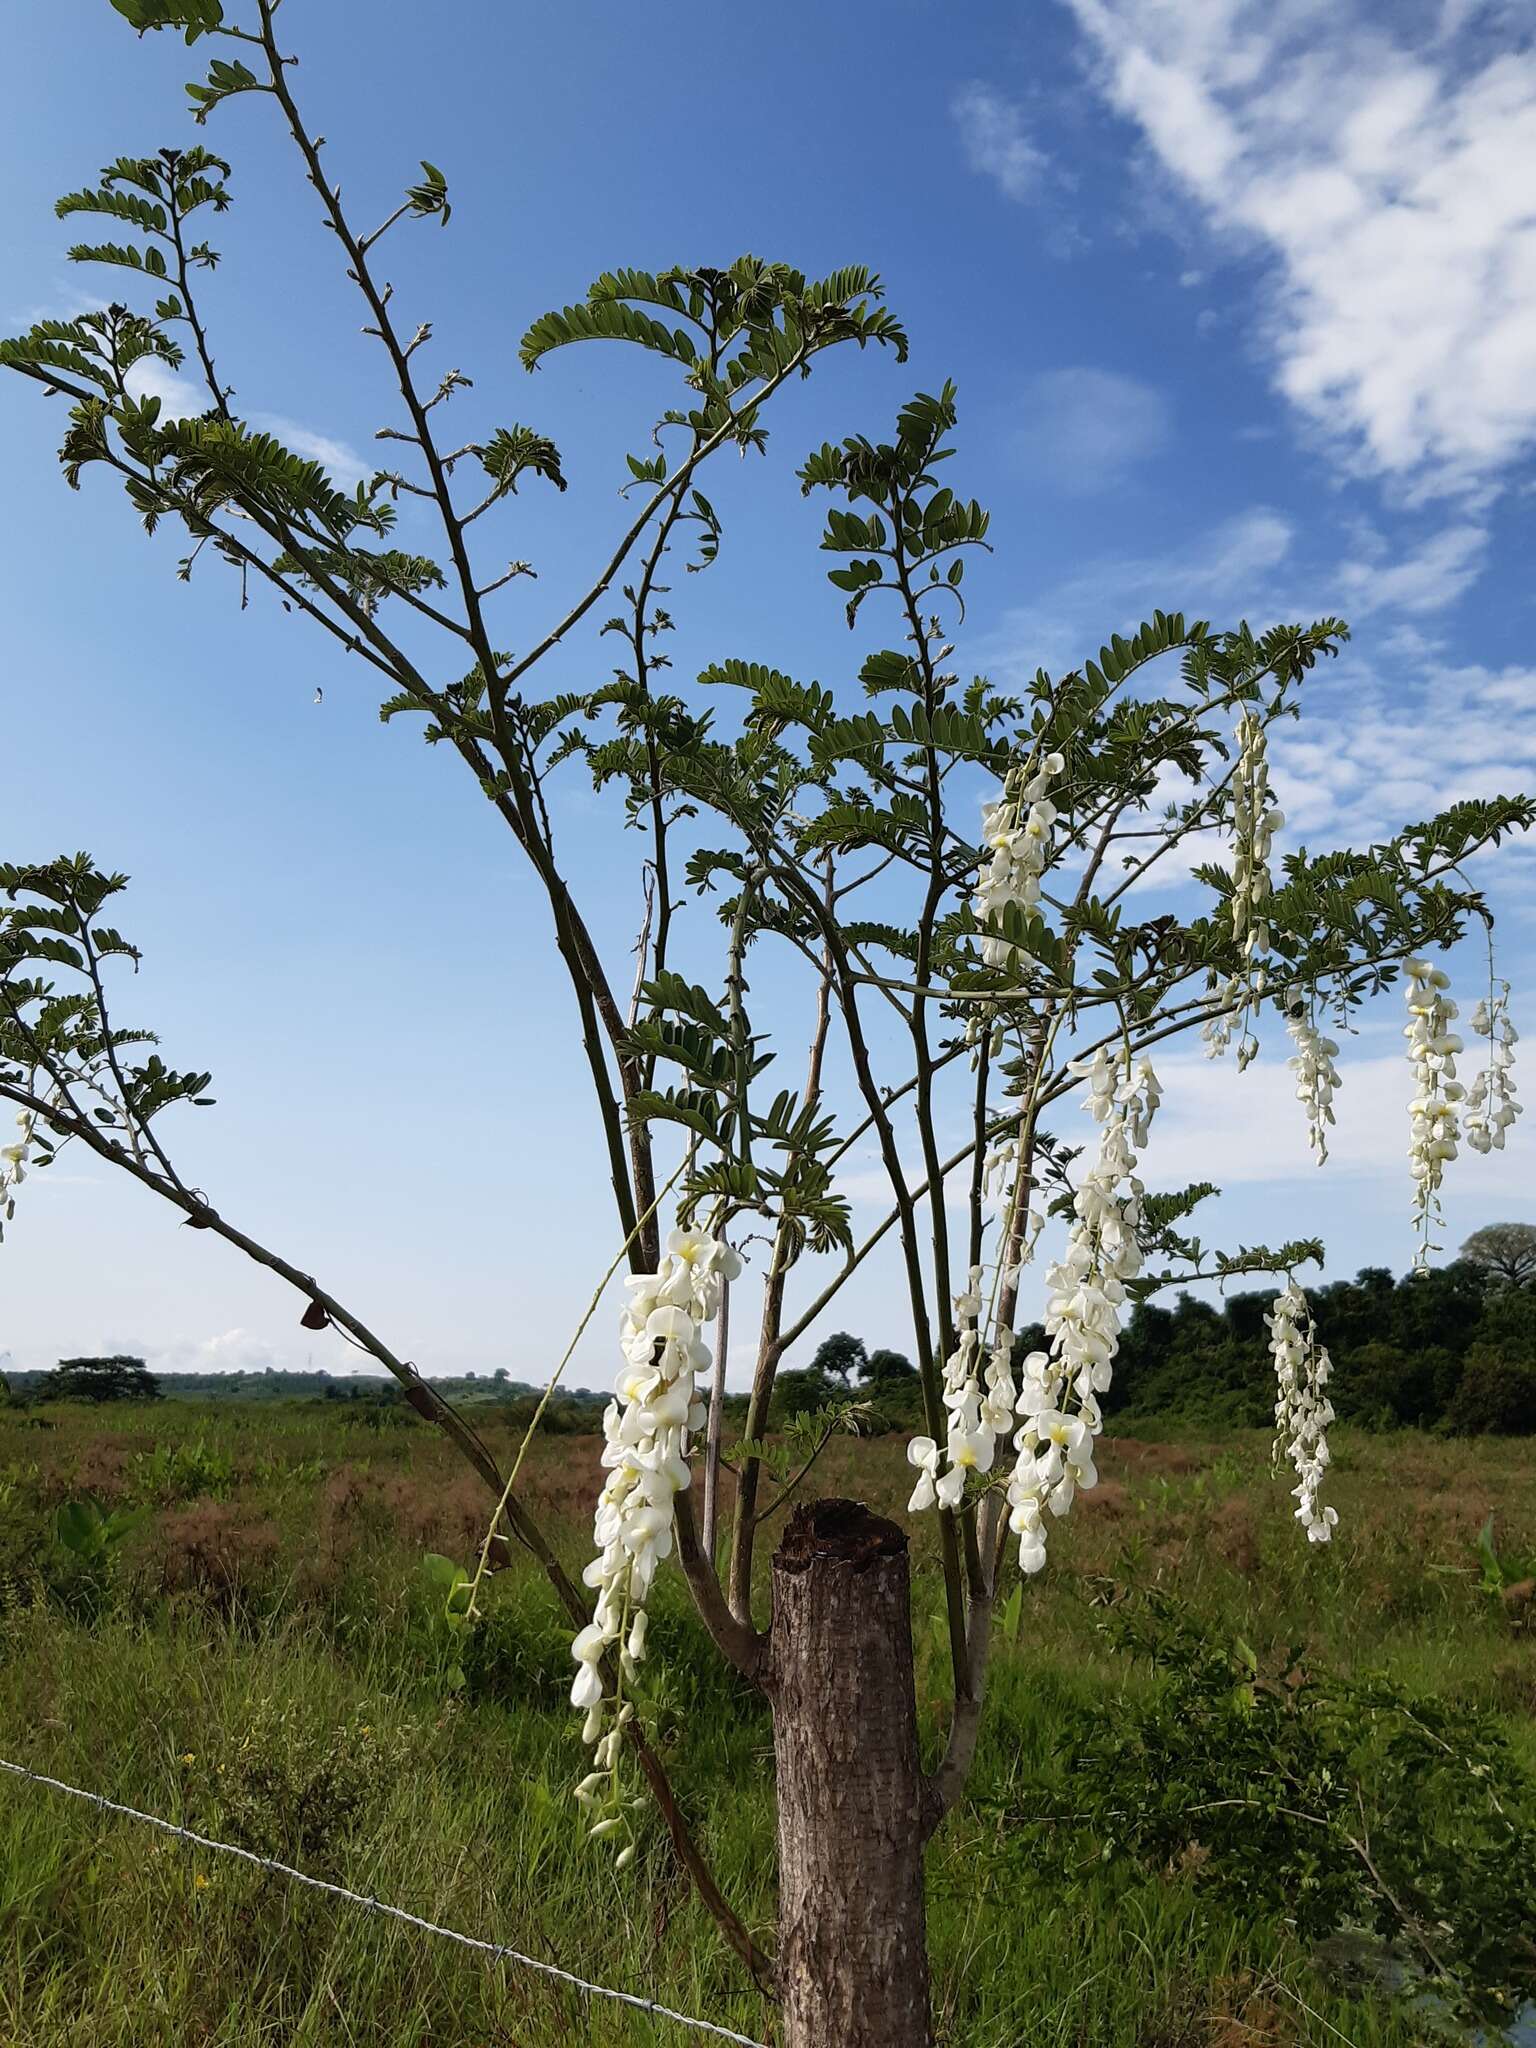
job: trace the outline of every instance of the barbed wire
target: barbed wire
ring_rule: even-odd
[[[585,1980],[573,1972],[521,1952],[507,1944],[481,1939],[442,1925],[377,1898],[315,1876],[239,1845],[223,1842],[0,1757],[0,1770],[33,1784],[83,1801],[104,1812],[135,1820],[196,1847],[235,1858],[309,1888],[471,1949],[530,1969],[594,1996],[610,1999],[658,2018],[749,2048],[766,2048],[766,2044],[713,2022],[672,2009],[659,2001]]]

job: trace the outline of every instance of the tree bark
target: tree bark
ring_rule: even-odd
[[[784,2048],[931,2048],[923,1880],[923,1783],[918,1756],[906,1536],[898,1527],[850,1500],[821,1500],[795,1510],[774,1559],[769,1685],[775,1736],[780,1886],[779,1961]]]

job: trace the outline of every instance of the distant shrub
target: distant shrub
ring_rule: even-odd
[[[837,1398],[842,1390],[813,1367],[803,1370],[783,1371],[778,1376],[773,1393],[770,1416],[770,1428],[783,1429],[797,1416],[815,1413]]]
[[[897,1376],[884,1378],[868,1387],[870,1420],[865,1433],[880,1434],[896,1431],[912,1431],[921,1428],[923,1416],[921,1380],[914,1373],[910,1379]]]
[[[142,1359],[124,1355],[64,1360],[41,1380],[37,1396],[42,1401],[77,1400],[98,1403],[122,1401],[153,1401],[163,1398],[159,1383]]]
[[[1486,1345],[1478,1345],[1469,1353],[1449,1409],[1450,1427],[1463,1434],[1519,1434],[1536,1432],[1536,1363],[1506,1358]]]
[[[880,1348],[870,1354],[860,1371],[860,1378],[872,1387],[880,1387],[895,1382],[918,1381],[917,1369],[905,1355],[890,1348]]]

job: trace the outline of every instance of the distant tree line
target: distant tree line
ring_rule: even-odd
[[[1364,1268],[1354,1279],[1308,1289],[1313,1314],[1334,1366],[1329,1393],[1340,1418],[1372,1427],[1437,1427],[1460,1433],[1536,1433],[1536,1227],[1494,1226],[1503,1233],[1524,1232],[1530,1241],[1523,1249],[1508,1236],[1492,1255],[1485,1231],[1468,1240],[1461,1259],[1425,1274],[1397,1278],[1386,1268]],[[1142,1417],[1165,1416],[1213,1423],[1264,1424],[1274,1397],[1264,1318],[1273,1300],[1269,1292],[1242,1292],[1217,1305],[1182,1294],[1173,1306],[1138,1305],[1123,1336],[1106,1411],[1127,1425]],[[1044,1340],[1037,1327],[1027,1341]]]
[[[1536,1433],[1536,1225],[1495,1224],[1473,1233],[1456,1261],[1423,1275],[1396,1277],[1386,1268],[1364,1268],[1353,1280],[1308,1288],[1313,1313],[1334,1368],[1329,1390],[1339,1417],[1369,1427],[1435,1427],[1459,1433]],[[1273,1289],[1235,1293],[1217,1305],[1184,1293],[1170,1306],[1138,1305],[1123,1334],[1104,1411],[1126,1429],[1157,1417],[1206,1427],[1267,1426],[1273,1416],[1274,1382],[1265,1318],[1274,1301]],[[897,1352],[867,1351],[863,1340],[841,1331],[825,1340],[805,1370],[780,1374],[772,1421],[780,1428],[794,1415],[856,1394],[867,1399],[873,1429],[920,1426],[921,1399],[915,1368]],[[1019,1351],[1046,1347],[1046,1330],[1037,1323],[1020,1331]]]
[[[1436,1427],[1460,1433],[1536,1433],[1536,1225],[1494,1223],[1472,1234],[1456,1261],[1425,1274],[1396,1277],[1386,1268],[1363,1268],[1355,1278],[1309,1289],[1315,1322],[1333,1361],[1330,1395],[1340,1418],[1370,1427]],[[1171,1307],[1138,1304],[1125,1327],[1104,1409],[1124,1427],[1162,1417],[1207,1427],[1267,1425],[1275,1398],[1265,1319],[1274,1298],[1269,1289],[1231,1294],[1219,1305],[1182,1293]],[[310,1369],[153,1374],[141,1358],[118,1356],[64,1360],[50,1372],[14,1371],[8,1379],[17,1401],[316,1400],[406,1411],[394,1382]],[[799,1415],[858,1400],[868,1430],[917,1427],[922,1407],[919,1375],[908,1357],[840,1330],[823,1340],[806,1368],[779,1373],[769,1424],[780,1430]],[[529,1421],[543,1390],[500,1369],[435,1381],[456,1406],[493,1410],[517,1427]],[[553,1435],[596,1431],[607,1394],[564,1387],[545,1407],[540,1427]],[[746,1397],[732,1394],[725,1407],[729,1426],[744,1427]],[[1046,1332],[1038,1323],[1020,1332],[1020,1351],[1046,1346]]]
[[[838,1331],[822,1341],[807,1367],[778,1373],[770,1416],[771,1428],[784,1428],[795,1416],[857,1399],[865,1412],[864,1427],[874,1429],[916,1426],[922,1411],[921,1382],[914,1363],[902,1353],[885,1347],[869,1351],[861,1337]],[[727,1401],[727,1415],[735,1421],[735,1399]]]
[[[23,1404],[67,1400],[93,1403],[168,1400],[257,1402],[320,1401],[372,1408],[406,1408],[397,1384],[381,1375],[334,1375],[323,1369],[212,1370],[155,1374],[141,1357],[115,1356],[65,1359],[51,1370],[17,1369],[0,1379],[0,1392]],[[511,1378],[506,1367],[487,1375],[467,1374],[433,1381],[457,1407],[494,1408],[516,1420],[531,1413],[543,1390],[540,1386]],[[543,1425],[555,1432],[596,1429],[607,1396],[577,1388],[563,1389],[546,1408]]]

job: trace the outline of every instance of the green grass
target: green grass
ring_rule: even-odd
[[[584,1842],[569,1788],[585,1767],[567,1687],[566,1631],[541,1580],[520,1563],[498,1576],[458,1692],[419,1559],[429,1549],[468,1559],[484,1514],[476,1484],[430,1434],[322,1409],[176,1406],[136,1412],[48,1410],[49,1429],[0,1413],[0,1753],[80,1785],[264,1851],[456,1927],[768,2039],[773,2021],[692,1899],[653,1820],[629,1874]],[[1385,1670],[1422,1691],[1496,1712],[1536,1768],[1536,1645],[1479,1593],[1469,1545],[1489,1511],[1508,1555],[1536,1552],[1536,1494],[1527,1446],[1342,1435],[1337,1451],[1338,1541],[1320,1553],[1298,1539],[1260,1439],[1108,1445],[1105,1486],[1058,1530],[1050,1570],[1024,1592],[1016,1640],[1001,1642],[971,1801],[940,1834],[929,1859],[931,1945],[942,2040],[972,2048],[1038,2043],[1238,2044],[1346,2039],[1361,2048],[1423,2040],[1426,2022],[1376,1990],[1344,1995],[1279,1923],[1251,1922],[1185,1872],[1151,1873],[1095,1895],[1032,1875],[1005,1818],[1020,1786],[1070,1788],[1071,1728],[1108,1685],[1143,1683],[1104,1648],[1096,1624],[1109,1589],[1132,1578],[1173,1588],[1218,1636],[1243,1636],[1266,1659],[1296,1641],[1340,1670]],[[695,2038],[28,1786],[0,1780],[0,2039],[23,2048],[240,2048],[365,2043],[371,2048],[552,2048],[552,2043],[653,2044]],[[764,1941],[772,1941],[773,1805],[766,1712],[715,1661],[674,1585],[658,1600],[648,1715],[726,1893]],[[583,1562],[597,1471],[595,1443],[574,1437],[535,1446],[525,1492],[574,1566]],[[155,1510],[104,1569],[83,1569],[50,1539],[57,1506],[84,1493]],[[931,1528],[915,1537],[919,1707],[927,1743],[941,1742],[946,1662]],[[900,1443],[832,1446],[821,1485],[892,1510],[907,1491]]]

